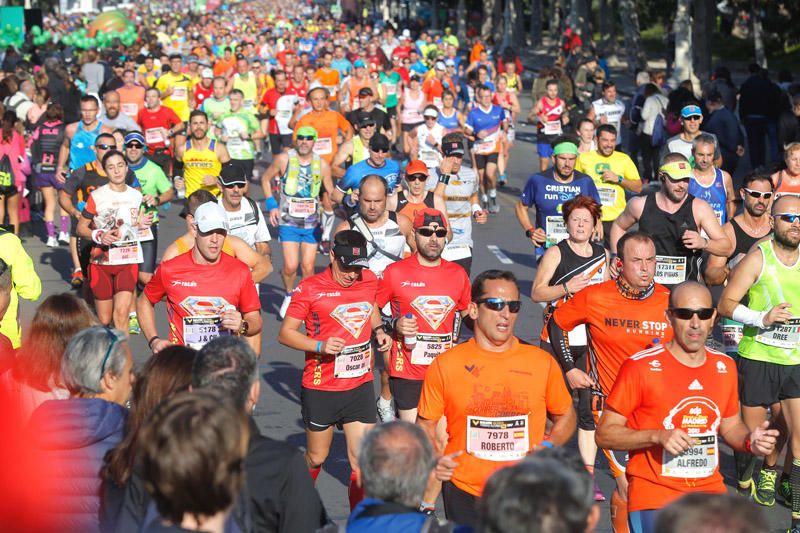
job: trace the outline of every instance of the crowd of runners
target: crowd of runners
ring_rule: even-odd
[[[734,450],[739,494],[764,507],[783,501],[791,510],[790,532],[800,532],[800,388],[800,137],[800,85],[773,83],[758,66],[738,89],[723,66],[702,86],[667,84],[665,71],[638,72],[633,94],[625,100],[590,45],[568,38],[551,66],[537,70],[530,88],[523,85],[523,58],[475,35],[429,30],[418,20],[401,25],[370,12],[336,19],[322,6],[252,2],[203,14],[127,13],[138,26],[136,42],[82,50],[62,39],[92,17],[44,17],[54,42],[2,51],[0,167],[0,237],[0,392],[21,441],[8,449],[27,457],[37,481],[13,493],[8,517],[23,529],[59,531],[336,531],[313,484],[330,455],[336,427],[344,432],[350,473],[348,531],[589,531],[598,526],[597,502],[608,500],[614,532],[689,531],[682,520],[719,521],[723,531],[762,531],[758,508],[726,493],[720,468],[727,447]],[[260,395],[258,363],[266,337],[304,354],[300,397],[304,452],[262,434],[250,416]],[[473,271],[474,225],[499,224],[498,190],[510,192],[509,154],[536,151],[539,169],[524,182],[513,212],[520,225],[502,238],[528,242],[537,264],[529,295],[509,270]],[[18,299],[38,300],[43,286],[20,235],[70,252],[72,294],[55,294],[42,301],[31,324],[19,328]],[[279,331],[264,329],[260,283],[280,275]],[[521,305],[544,308],[539,347],[517,339]],[[172,206],[185,220],[186,232],[173,242],[159,241],[159,215]],[[141,334],[153,354],[137,372],[127,338]],[[605,495],[594,478],[600,450],[617,485]],[[536,147],[514,134],[524,124],[535,127]],[[32,219],[45,221],[43,235],[24,235]],[[561,449],[576,438],[579,458]]]

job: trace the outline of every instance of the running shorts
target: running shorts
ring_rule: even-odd
[[[109,300],[113,299],[114,294],[121,292],[135,292],[138,273],[138,264],[118,265],[100,265],[92,263],[89,267],[89,277],[90,287],[96,300]]]
[[[392,396],[394,399],[398,410],[412,410],[418,407],[422,386],[425,380],[414,380],[389,376],[389,384]]]
[[[305,243],[317,245],[321,239],[321,229],[319,226],[311,228],[299,228],[294,226],[284,225],[279,225],[279,242],[290,242]]]
[[[269,136],[271,152],[274,155],[281,154],[284,148],[290,148],[292,145],[292,134],[270,134]]]
[[[739,357],[737,367],[739,382],[740,400],[743,406],[754,407],[758,406],[766,407],[785,399],[791,399],[800,397],[800,365],[782,365]]]
[[[499,156],[497,152],[489,154],[475,154],[475,160],[477,169],[485,169],[488,164],[497,164]]]
[[[375,394],[372,380],[351,390],[343,391],[325,391],[301,387],[301,414],[306,429],[312,431],[323,431],[334,425],[340,426],[352,422],[361,422],[367,424],[376,424]]]

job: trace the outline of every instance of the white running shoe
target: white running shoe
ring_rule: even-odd
[[[377,410],[377,416],[381,423],[386,423],[396,420],[395,412],[393,404],[393,399],[389,400],[388,401],[379,396],[376,402]]]
[[[70,238],[70,236],[68,232],[62,232],[64,231],[58,233],[58,241],[61,243],[65,244],[69,244]]]
[[[289,294],[287,295],[286,295],[283,301],[279,310],[279,315],[281,319],[285,318],[285,315],[290,304],[291,300],[291,295]]]
[[[56,237],[54,236],[49,236],[46,242],[47,247],[54,248],[58,247],[59,243]]]

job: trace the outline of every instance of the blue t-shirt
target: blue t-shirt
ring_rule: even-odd
[[[336,187],[342,191],[346,192],[351,189],[356,190],[364,178],[369,175],[378,175],[386,179],[391,192],[397,187],[400,177],[400,167],[399,163],[393,160],[387,159],[382,167],[375,167],[369,163],[369,159],[366,159],[348,168],[343,178],[337,183]]]
[[[492,105],[491,109],[487,112],[477,106],[469,112],[466,121],[466,125],[472,132],[476,134],[482,131],[487,131],[491,134],[499,130],[502,122],[506,119],[505,112],[503,108],[497,105]]]
[[[341,77],[349,76],[353,68],[351,62],[345,58],[340,59],[332,59],[331,67],[339,72]]]
[[[532,175],[528,180],[520,197],[520,201],[527,207],[536,206],[536,227],[547,230],[547,217],[562,217],[561,206],[567,201],[580,194],[590,196],[600,203],[600,196],[592,178],[585,174],[575,171],[571,182],[567,183],[558,182],[554,177],[554,169],[550,168],[545,172]],[[536,254],[538,256],[544,253],[544,247],[537,247]]]
[[[710,205],[721,225],[725,224],[727,220],[727,197],[723,179],[723,175],[721,169],[715,169],[715,178],[712,184],[708,187],[703,187],[694,177],[690,180],[688,188],[688,193],[695,197],[703,200]]]

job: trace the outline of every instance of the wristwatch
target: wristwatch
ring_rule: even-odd
[[[238,336],[242,336],[246,335],[249,329],[249,325],[247,321],[246,320],[242,320],[242,322],[237,333]]]
[[[524,231],[527,238],[531,239],[535,231],[535,228],[530,228]]]

